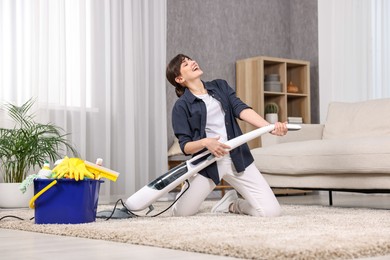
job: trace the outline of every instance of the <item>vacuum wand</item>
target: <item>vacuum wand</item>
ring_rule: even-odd
[[[139,211],[148,207],[158,199],[173,189],[186,180],[211,164],[221,159],[222,157],[218,158],[211,154],[211,152],[207,150],[173,168],[167,172],[143,187],[126,200],[125,204],[128,210],[133,211]],[[272,132],[275,128],[274,124],[267,125],[269,126],[262,127],[225,142],[225,144],[231,147],[229,150],[234,149],[245,143],[266,133]],[[293,124],[287,124],[288,130],[300,130],[301,126]]]

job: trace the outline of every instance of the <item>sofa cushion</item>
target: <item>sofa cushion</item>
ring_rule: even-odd
[[[390,136],[390,99],[378,99],[376,100],[370,100],[362,102],[350,103],[334,102],[329,105],[327,117],[323,133],[323,139],[338,139],[377,136]]]
[[[174,141],[171,147],[169,148],[168,153],[168,157],[170,156],[181,155],[185,155],[182,152],[177,138],[175,136]]]
[[[313,140],[301,142],[297,142],[285,143],[262,148],[258,148],[252,149],[252,153],[255,159],[255,163],[260,172],[271,174],[296,175],[323,174],[362,173],[381,173],[390,174],[390,136],[386,137],[372,137],[352,139],[343,139]]]

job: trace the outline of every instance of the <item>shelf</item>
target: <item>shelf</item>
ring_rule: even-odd
[[[275,96],[284,96],[285,94],[286,93],[280,92],[274,92],[268,91],[264,91],[264,95]]]
[[[261,56],[236,61],[236,92],[239,97],[259,114],[264,117],[264,109],[266,104],[271,102],[276,103],[279,107],[278,117],[281,122],[287,121],[287,117],[302,117],[304,123],[310,123],[310,64],[308,61],[287,59]],[[279,80],[281,84],[281,92],[271,91],[265,91],[264,86],[264,82],[265,76],[271,74],[278,74]],[[249,132],[255,128],[247,123],[239,122],[243,132]],[[287,91],[287,85],[291,82],[298,87],[298,92],[294,93]],[[250,149],[261,146],[260,139],[249,142]]]
[[[297,98],[302,97],[307,97],[307,94],[293,93],[287,93],[287,96],[292,98],[297,97]]]

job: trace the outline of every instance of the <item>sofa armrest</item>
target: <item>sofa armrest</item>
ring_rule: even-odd
[[[302,124],[302,129],[298,131],[289,131],[285,136],[279,137],[281,136],[276,136],[268,133],[261,136],[261,139],[262,147],[283,143],[292,142],[312,140],[318,140],[322,139],[322,137],[324,126],[323,124]]]

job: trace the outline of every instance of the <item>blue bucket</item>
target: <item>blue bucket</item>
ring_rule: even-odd
[[[43,193],[35,201],[35,224],[77,224],[95,222],[97,209],[100,186],[101,180],[93,180],[89,179],[77,181],[73,179],[58,179],[56,184]],[[53,181],[52,179],[34,179],[34,193],[36,194],[43,189]]]

